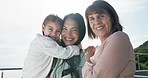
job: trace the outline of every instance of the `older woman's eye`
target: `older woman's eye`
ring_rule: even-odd
[[[89,17],[89,21],[91,21],[95,19],[93,17]]]

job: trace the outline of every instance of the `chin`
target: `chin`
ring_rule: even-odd
[[[68,43],[64,44],[67,46],[72,45],[74,44]]]

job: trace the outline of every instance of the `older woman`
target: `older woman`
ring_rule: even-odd
[[[102,1],[94,1],[93,4],[88,7],[85,12],[86,19],[87,23],[88,31],[88,36],[93,39],[95,38],[99,38],[101,42],[101,45],[96,47],[97,48],[89,47],[87,48],[85,54],[86,61],[82,70],[82,72],[83,78],[134,78],[135,68],[135,60],[133,48],[130,41],[128,36],[126,33],[122,32],[122,27],[120,23],[119,24],[119,19],[117,14],[113,7],[108,3],[106,1]]]

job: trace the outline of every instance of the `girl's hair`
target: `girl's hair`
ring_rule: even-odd
[[[88,16],[94,13],[100,14],[104,13],[108,13],[111,19],[111,21],[112,27],[110,32],[113,33],[117,31],[122,31],[123,28],[119,22],[119,18],[115,10],[110,4],[105,1],[101,0],[97,0],[95,1],[94,1],[92,5],[91,5],[86,9],[85,14],[87,25],[88,29],[87,27],[88,31],[88,34],[89,38],[93,39],[96,38],[97,38],[97,37],[90,27],[89,19]]]
[[[63,20],[59,17],[57,15],[51,14],[49,15],[44,19],[43,24],[45,26],[50,22],[54,22],[58,23],[61,27],[62,29],[63,27]],[[44,32],[42,32],[43,34],[44,36]]]
[[[63,26],[63,20],[59,17],[57,15],[51,14],[49,15],[44,19],[43,24],[44,25],[46,26],[49,22],[49,21],[53,22],[57,22],[59,25]]]

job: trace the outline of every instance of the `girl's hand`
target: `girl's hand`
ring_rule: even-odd
[[[83,49],[82,48],[81,42],[78,46],[79,49]]]

